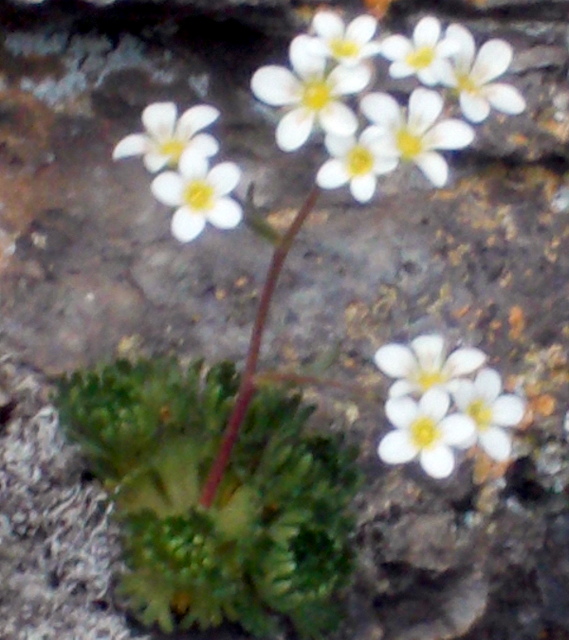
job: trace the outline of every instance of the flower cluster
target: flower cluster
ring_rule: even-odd
[[[319,11],[314,15],[310,34],[298,35],[290,44],[289,55],[292,71],[283,66],[271,65],[260,68],[253,76],[251,85],[254,95],[266,104],[285,109],[276,131],[276,143],[283,151],[295,151],[305,143],[316,126],[323,130],[325,147],[331,157],[318,171],[316,181],[321,188],[332,189],[348,184],[353,198],[362,203],[370,201],[376,190],[378,177],[394,170],[400,162],[414,163],[435,187],[444,187],[448,178],[448,165],[439,151],[463,149],[473,141],[475,134],[472,126],[458,119],[441,119],[444,103],[442,96],[431,89],[417,88],[411,94],[407,108],[402,108],[392,96],[379,92],[366,94],[359,101],[360,111],[368,121],[359,133],[360,121],[356,113],[345,101],[351,96],[363,93],[373,78],[371,58],[380,55],[390,61],[389,74],[396,79],[413,76],[429,87],[449,87],[457,97],[464,117],[472,123],[478,123],[488,117],[491,107],[506,114],[520,114],[525,108],[525,100],[513,86],[492,82],[507,70],[513,55],[511,46],[503,40],[494,39],[483,44],[477,55],[473,36],[462,26],[452,23],[444,32],[438,19],[428,16],[418,22],[410,39],[402,35],[392,35],[376,41],[377,21],[370,15],[358,16],[346,26],[340,17],[332,11]]]
[[[330,157],[317,171],[316,184],[323,189],[334,189],[347,184],[354,199],[361,203],[369,202],[376,192],[378,179],[394,170],[401,163],[414,163],[435,187],[443,187],[448,179],[448,164],[440,152],[463,149],[473,141],[475,134],[471,126],[458,118],[444,118],[444,99],[432,88],[438,85],[449,88],[457,96],[464,118],[476,124],[488,117],[491,107],[506,114],[519,114],[525,109],[525,100],[513,86],[493,81],[506,71],[513,57],[511,46],[503,40],[493,39],[483,44],[477,54],[473,36],[462,25],[452,24],[444,31],[436,18],[428,16],[418,21],[411,38],[396,34],[376,40],[377,20],[370,15],[360,15],[346,25],[337,13],[324,9],[314,15],[309,33],[294,37],[288,49],[292,69],[277,65],[264,66],[257,70],[250,81],[253,94],[268,105],[283,108],[284,113],[276,128],[276,143],[283,150],[289,152],[299,149],[317,128],[323,131],[325,147]],[[201,131],[220,117],[217,109],[208,105],[197,105],[187,110],[178,119],[176,106],[170,102],[150,104],[141,114],[145,132],[128,135],[116,145],[113,157],[142,156],[145,167],[152,173],[166,170],[152,181],[151,192],[162,203],[176,208],[171,225],[172,234],[182,242],[191,241],[201,233],[207,221],[221,229],[234,228],[243,217],[241,206],[229,196],[239,181],[241,172],[235,164],[226,162],[210,167],[210,160],[220,149],[214,136]],[[395,78],[414,76],[429,88],[416,88],[403,108],[392,95],[380,92],[362,94],[371,84],[374,73],[372,59],[378,55],[390,61],[389,74]],[[347,101],[360,94],[359,110],[366,123]]]
[[[395,343],[386,345],[377,350],[374,359],[378,369],[396,381],[391,386],[385,408],[387,418],[395,428],[381,439],[378,448],[378,455],[384,461],[391,464],[404,463],[418,457],[422,467],[431,477],[444,478],[451,474],[455,466],[454,449],[465,449],[477,444],[495,461],[505,461],[510,457],[512,446],[511,433],[507,430],[520,422],[525,410],[525,402],[515,394],[502,393],[502,382],[498,372],[490,368],[481,368],[487,359],[483,352],[474,348],[462,348],[454,350],[447,358],[444,340],[440,335],[422,335],[411,341],[410,346]],[[477,372],[474,379],[466,377]]]
[[[210,159],[219,151],[219,144],[214,137],[201,131],[219,118],[219,111],[210,105],[198,105],[186,110],[179,118],[176,106],[170,102],[152,103],[143,110],[142,117],[145,133],[130,134],[118,142],[113,152],[113,158],[118,159],[131,156],[142,156],[145,167],[152,173],[162,172],[152,181],[151,190],[156,199],[165,204],[176,208],[171,224],[172,235],[182,242],[192,241],[201,233],[207,222],[221,229],[235,228],[242,218],[242,207],[228,195],[237,185],[241,176],[241,170],[233,162],[223,162],[210,167]]]

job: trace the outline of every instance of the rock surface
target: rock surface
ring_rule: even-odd
[[[197,242],[182,247],[169,234],[170,211],[151,198],[148,175],[136,159],[112,163],[111,149],[124,135],[140,129],[140,112],[150,101],[173,100],[182,108],[206,100],[223,112],[218,128],[224,158],[238,161],[246,174],[238,196],[244,200],[248,183],[255,183],[254,205],[277,227],[284,230],[308,189],[324,154],[316,142],[292,157],[277,150],[272,137],[276,114],[254,102],[249,90],[250,75],[262,64],[285,62],[288,34],[306,20],[289,2],[257,2],[219,19],[214,10],[229,4],[208,2],[205,14],[163,12],[155,5],[120,2],[96,11],[85,4],[52,2],[18,11],[2,7],[0,63],[0,470],[0,530],[2,555],[0,613],[7,640],[133,638],[147,634],[127,623],[114,596],[112,573],[118,569],[116,534],[97,484],[83,475],[77,453],[60,440],[55,415],[47,408],[50,375],[120,355],[177,352],[183,357],[243,358],[270,249],[244,227],[228,233],[209,228]],[[264,362],[268,367],[308,365],[339,344],[341,354],[328,375],[342,381],[376,385],[383,398],[388,385],[370,362],[377,346],[428,331],[444,332],[450,342],[481,346],[504,375],[508,388],[527,395],[530,409],[515,441],[515,459],[508,468],[466,458],[455,476],[441,483],[427,479],[416,466],[389,468],[379,463],[374,447],[388,427],[380,407],[335,394],[312,393],[320,402],[319,421],[334,417],[360,446],[368,482],[358,501],[360,563],[354,587],[347,594],[347,617],[337,639],[378,640],[548,640],[568,638],[567,585],[569,450],[563,423],[569,401],[569,231],[567,2],[518,0],[431,3],[395,0],[382,28],[409,31],[422,13],[436,9],[442,20],[464,22],[480,41],[503,36],[516,48],[515,64],[508,79],[527,96],[528,110],[515,118],[495,116],[477,130],[476,147],[455,157],[449,187],[435,192],[417,172],[399,171],[381,183],[381,197],[365,208],[355,205],[344,191],[325,193],[302,233],[283,274],[266,340]],[[414,86],[389,80],[383,66],[376,87],[406,95]],[[230,627],[207,637],[238,640],[240,632]]]

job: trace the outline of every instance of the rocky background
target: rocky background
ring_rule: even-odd
[[[140,129],[140,112],[150,101],[174,100],[181,109],[201,101],[216,105],[223,114],[217,129],[225,156],[243,166],[242,199],[250,182],[255,184],[255,204],[277,228],[287,226],[324,156],[317,142],[294,156],[279,152],[272,137],[276,114],[255,102],[247,86],[253,71],[264,63],[285,63],[288,39],[307,24],[317,2],[292,3],[288,0],[4,1],[0,8],[0,513],[0,639],[5,640],[108,640],[160,637],[136,626],[122,611],[113,591],[113,575],[120,567],[118,540],[101,489],[85,471],[76,451],[63,442],[49,398],[54,375],[115,356],[175,352],[182,357],[243,358],[270,249],[244,227],[228,233],[209,228],[198,241],[182,247],[169,235],[169,212],[151,197],[148,176],[136,159],[113,163],[110,154],[119,138]],[[340,354],[328,374],[341,380],[388,387],[370,360],[378,345],[431,331],[444,332],[450,343],[480,346],[506,378],[508,388],[526,395],[529,409],[517,437],[511,465],[486,465],[467,459],[449,481],[432,482],[415,467],[389,468],[378,461],[374,447],[387,428],[381,405],[366,404],[337,393],[307,392],[320,403],[319,422],[346,430],[360,446],[367,483],[357,503],[359,566],[354,585],[346,593],[346,620],[335,636],[338,640],[561,640],[569,637],[569,445],[567,439],[569,308],[569,83],[569,2],[565,0],[372,0],[329,3],[351,14],[369,9],[383,15],[382,30],[410,32],[419,17],[427,13],[468,26],[480,41],[493,37],[507,38],[517,52],[509,78],[527,97],[528,111],[512,119],[495,115],[479,128],[475,146],[453,158],[450,186],[435,192],[416,172],[396,171],[381,184],[381,196],[368,207],[355,206],[344,190],[325,194],[301,235],[284,272],[266,342],[265,365],[307,366],[338,346]],[[376,86],[402,95],[412,90],[413,82],[390,81],[380,63]],[[208,634],[188,633],[179,638],[239,639],[239,629],[225,628]]]

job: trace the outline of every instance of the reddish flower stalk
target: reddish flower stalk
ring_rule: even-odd
[[[200,496],[200,504],[206,508],[211,506],[215,498],[216,492],[228,463],[248,408],[256,389],[254,379],[271,302],[280,273],[295,238],[306,219],[315,206],[320,190],[315,186],[311,190],[288,230],[274,251],[261,296],[251,335],[246,361],[234,407],[228,421],[218,454],[210,469]]]

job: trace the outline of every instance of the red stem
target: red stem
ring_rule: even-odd
[[[228,462],[249,405],[255,393],[255,384],[254,379],[271,301],[280,273],[293,242],[306,219],[314,207],[320,192],[317,187],[313,187],[286,233],[275,249],[263,288],[250,340],[246,361],[234,407],[227,424],[218,454],[210,469],[200,496],[200,504],[206,508],[211,507]]]

